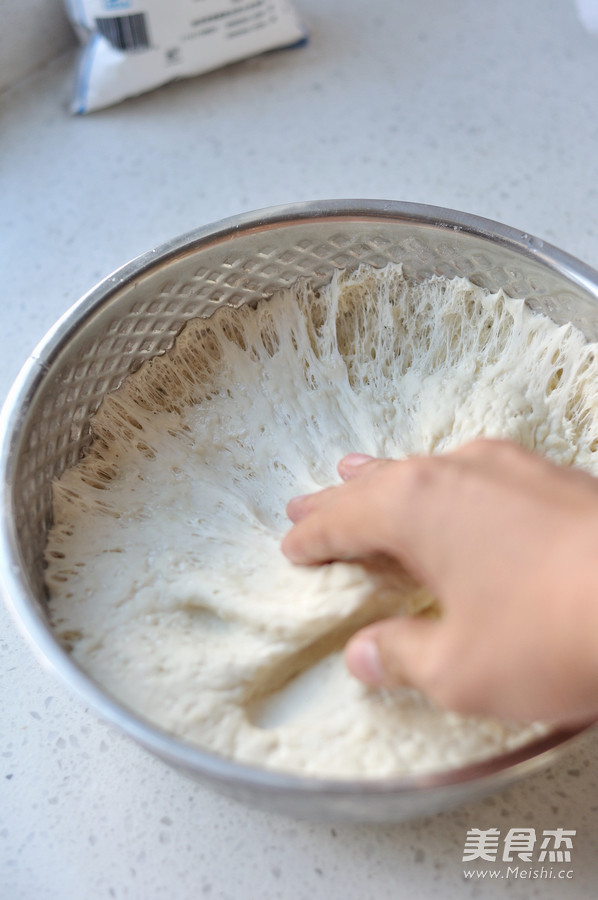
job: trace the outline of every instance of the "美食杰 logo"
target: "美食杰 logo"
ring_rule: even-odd
[[[499,828],[480,829],[472,828],[467,830],[462,858],[462,863],[477,863],[477,867],[464,869],[463,873],[465,878],[501,879],[512,878],[569,880],[573,877],[573,869],[567,865],[572,863],[573,840],[577,830],[561,828],[545,829],[540,833],[535,828],[515,827],[502,834]],[[479,865],[486,862],[505,864],[500,868],[491,868]]]

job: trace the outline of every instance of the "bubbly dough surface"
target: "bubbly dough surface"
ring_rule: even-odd
[[[280,553],[280,540],[290,525],[283,512],[289,497],[338,482],[335,463],[349,451],[397,458],[447,451],[476,436],[509,437],[560,462],[596,471],[598,425],[596,349],[573,326],[558,326],[520,301],[490,294],[464,280],[432,279],[421,285],[409,284],[398,266],[339,274],[318,293],[301,285],[254,307],[220,311],[211,318],[188,323],[171,352],[146,364],[105,400],[93,423],[94,440],[89,453],[54,486],[54,521],[46,551],[52,625],[83,666],[116,697],[155,723],[189,741],[245,762],[324,777],[375,777],[450,768],[520,745],[542,729],[442,712],[413,690],[370,690],[349,676],[342,662],[342,645],[356,628],[383,615],[431,610],[434,598],[396,573],[342,562],[318,568],[293,567]]]

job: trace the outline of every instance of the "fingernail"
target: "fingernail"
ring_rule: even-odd
[[[306,514],[305,500],[310,496],[306,494],[304,495],[298,495],[289,500],[286,507],[286,514],[294,523],[298,522],[302,516]]]
[[[357,471],[360,466],[374,459],[374,457],[365,454],[357,453],[352,453],[340,460],[337,469],[343,481],[348,481],[357,476]]]
[[[349,669],[354,676],[367,684],[374,685],[380,685],[384,683],[385,677],[377,644],[373,639],[364,637],[353,640],[347,647],[346,660]]]
[[[309,496],[311,495],[307,494],[300,494],[302,495],[297,495],[293,497],[289,500],[289,504],[293,504],[298,503],[303,501]]]
[[[341,462],[345,465],[356,467],[372,460],[374,457],[370,455],[359,453],[352,453],[344,457]]]

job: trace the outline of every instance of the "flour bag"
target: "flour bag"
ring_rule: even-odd
[[[297,45],[306,41],[306,33],[290,3],[285,0],[65,0],[66,10],[83,46],[78,63],[72,112],[81,114],[112,105],[126,98],[143,93],[173,80],[197,75],[269,50]]]

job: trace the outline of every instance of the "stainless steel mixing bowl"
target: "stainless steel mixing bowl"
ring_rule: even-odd
[[[522,297],[559,323],[572,321],[591,339],[598,339],[598,272],[542,241],[501,224],[449,210],[400,202],[337,200],[284,206],[242,215],[194,231],[136,259],[102,281],[61,318],[26,362],[3,409],[1,426],[2,522],[0,537],[2,583],[8,605],[41,660],[100,715],[168,763],[237,798],[274,810],[315,820],[394,821],[429,814],[498,789],[555,761],[579,732],[561,731],[509,754],[468,767],[424,776],[361,781],[303,778],[241,765],[189,745],[157,728],[117,702],[82,671],[56,639],[48,626],[43,578],[43,549],[51,516],[51,482],[76,462],[90,440],[90,421],[103,397],[144,361],[169,349],[187,320],[209,316],[219,308],[261,300],[303,278],[319,286],[329,281],[335,269],[353,269],[363,262],[379,267],[391,262],[402,263],[407,276],[418,281],[432,275],[465,276],[492,291],[502,287],[508,294]]]

